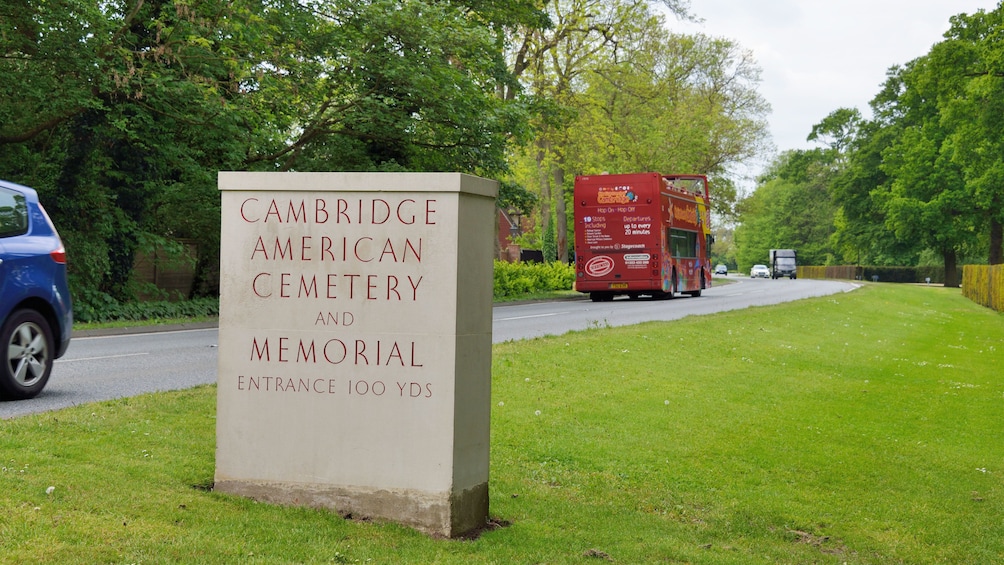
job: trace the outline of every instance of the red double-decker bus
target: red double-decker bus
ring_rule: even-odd
[[[615,296],[672,298],[677,292],[699,297],[702,290],[711,286],[709,203],[708,183],[705,175],[662,175],[658,173],[577,176],[575,180],[574,197],[576,291],[588,293],[593,301],[611,301]]]

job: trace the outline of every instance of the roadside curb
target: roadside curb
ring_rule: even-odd
[[[125,327],[92,329],[84,330],[75,330],[71,333],[73,338],[97,337],[123,335],[130,335],[178,331],[191,330],[211,329],[218,327],[218,321],[211,321],[209,322],[152,325],[145,325]]]

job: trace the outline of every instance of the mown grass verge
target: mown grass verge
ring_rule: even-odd
[[[101,403],[0,422],[0,563],[383,563],[506,564],[513,563],[876,564],[995,563],[1004,555],[1004,445],[999,441],[1004,394],[1004,317],[960,297],[959,290],[874,283],[853,293],[663,323],[579,332],[493,347],[491,515],[507,525],[467,542],[433,539],[393,524],[344,520],[332,512],[272,506],[213,493],[215,388],[207,387]]]

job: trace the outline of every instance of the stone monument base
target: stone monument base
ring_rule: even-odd
[[[304,506],[335,511],[344,517],[354,519],[386,519],[432,535],[454,538],[477,530],[485,526],[489,508],[488,487],[486,483],[459,493],[432,493],[406,490],[358,488],[320,484],[316,485],[294,485],[282,483],[260,483],[236,480],[216,480],[214,491],[241,496],[267,503],[294,506]]]

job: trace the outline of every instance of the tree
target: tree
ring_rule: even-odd
[[[744,269],[756,263],[766,263],[769,248],[793,248],[798,251],[799,261],[804,264],[826,264],[832,252],[829,242],[833,231],[833,222],[836,209],[829,196],[828,187],[835,174],[833,163],[837,153],[830,149],[785,152],[775,160],[758,181],[758,188],[738,205],[739,223],[735,232],[739,268]]]
[[[571,0],[547,4],[554,27],[546,32],[535,31],[514,43],[513,67],[533,100],[547,99],[546,111],[535,121],[536,143],[521,156],[534,164],[523,183],[538,186],[541,194],[541,217],[546,223],[554,206],[560,254],[566,249],[568,212],[563,208],[572,185],[566,171],[582,174],[640,171],[703,173],[713,176],[713,202],[718,215],[731,216],[736,186],[728,180],[729,166],[760,152],[765,147],[767,105],[754,89],[760,75],[749,54],[730,41],[670,34],[664,18],[650,11],[650,2],[619,0]],[[672,2],[669,7],[677,17],[690,17],[685,4]]]
[[[570,129],[566,159],[581,170],[642,171],[708,174],[712,179],[712,205],[717,217],[730,217],[737,198],[735,184],[728,182],[731,166],[762,153],[767,145],[766,103],[754,88],[759,79],[759,71],[749,55],[732,42],[700,35],[686,36],[668,33],[662,21],[653,17],[638,33],[638,45],[623,41],[618,46],[618,59],[606,67],[598,67],[588,74],[589,86],[581,97],[582,108]]]
[[[531,25],[543,15],[532,2],[376,0],[329,4],[296,0],[196,0],[182,4],[171,0],[35,3],[0,1],[0,175],[38,187],[62,231],[71,257],[71,275],[79,304],[132,297],[129,276],[136,250],[180,237],[196,238],[202,245],[202,273],[209,280],[219,237],[217,170],[454,170],[498,176],[506,170],[509,145],[525,132],[526,113],[522,103],[495,96],[500,84],[511,84],[498,35],[504,26]]]
[[[946,34],[946,40],[934,46],[930,54],[932,72],[940,73],[952,87],[938,98],[944,122],[951,130],[946,141],[946,150],[953,162],[961,168],[970,196],[970,204],[982,217],[989,231],[989,264],[1004,264],[1004,152],[1004,48],[999,39],[1004,30],[1004,4],[989,12],[980,11],[971,15],[962,14],[952,17],[952,26]]]
[[[942,120],[937,100],[954,88],[957,82],[953,77],[939,73],[929,57],[919,57],[902,68],[891,71],[886,86],[886,115],[893,116],[899,128],[896,138],[882,152],[882,169],[890,179],[875,196],[884,212],[887,226],[900,241],[917,241],[939,253],[944,261],[946,286],[959,286],[956,270],[958,255],[975,242],[975,219],[962,170],[952,159],[946,143],[951,131]]]
[[[272,147],[249,157],[251,165],[289,170],[457,170],[495,176],[507,168],[505,157],[511,140],[522,131],[526,116],[521,103],[495,97],[496,88],[508,81],[506,65],[495,35],[484,20],[497,12],[493,3],[463,3],[381,0],[326,5],[315,23],[316,30],[302,40],[310,44],[299,48],[296,60],[269,62],[291,70],[283,75],[271,74],[262,89],[276,89],[277,95],[269,96],[282,123],[284,138],[276,140]],[[491,10],[487,16],[473,9],[482,5]],[[528,6],[529,2],[516,2],[509,7]],[[510,12],[500,11],[509,22]]]
[[[540,101],[537,106],[545,110],[535,122],[535,140],[529,156],[535,162],[536,176],[532,183],[539,188],[541,209],[538,217],[542,223],[542,233],[547,233],[552,216],[558,223],[555,230],[559,261],[567,261],[568,235],[565,202],[567,189],[564,138],[576,108],[575,97],[584,73],[593,65],[604,58],[603,52],[610,49],[624,28],[642,13],[647,13],[647,2],[642,0],[558,0],[546,4],[548,18],[552,25],[549,29],[522,27],[511,43],[514,48],[510,56],[513,75],[521,81],[531,100]],[[674,2],[669,2],[670,9],[683,10]]]
[[[882,152],[891,145],[898,135],[898,126],[893,122],[884,122],[881,109],[875,109],[876,120],[865,121],[856,109],[838,109],[814,127],[809,139],[826,140],[830,148],[840,153],[835,162],[837,169],[828,189],[836,209],[834,223],[835,231],[831,239],[836,262],[872,265],[915,265],[921,248],[918,240],[896,240],[893,232],[885,227],[886,214],[873,195],[882,192],[890,181],[882,166],[883,161]]]
[[[248,135],[230,106],[240,99],[237,62],[225,46],[211,40],[215,33],[238,35],[251,16],[214,1],[176,7],[173,2],[151,1],[136,3],[64,3],[4,4],[0,12],[14,15],[0,35],[0,113],[0,148],[0,169],[4,175],[38,187],[59,224],[71,257],[71,277],[81,306],[103,294],[122,299],[130,297],[129,279],[134,253],[143,246],[154,245],[168,237],[189,237],[188,228],[209,223],[217,227],[206,235],[208,244],[218,238],[218,197],[215,190],[215,170],[238,164]],[[183,204],[186,213],[175,214],[174,204]]]

